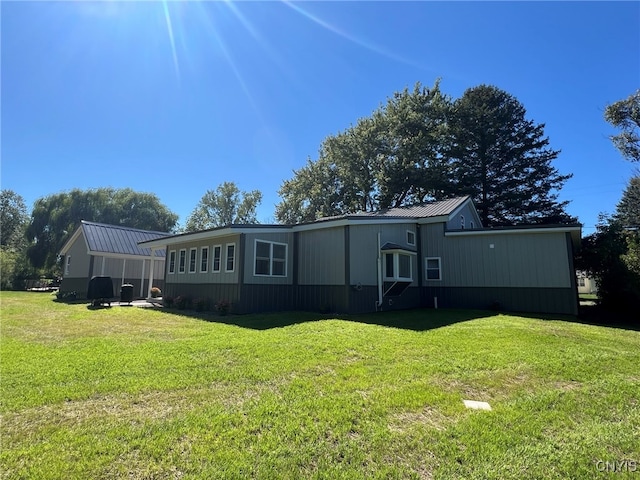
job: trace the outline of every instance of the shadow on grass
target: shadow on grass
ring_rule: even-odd
[[[446,309],[420,309],[360,314],[325,314],[301,311],[257,314],[233,315],[223,316],[208,312],[204,313],[186,310],[166,309],[158,309],[164,312],[221,324],[234,325],[239,327],[257,330],[264,330],[317,321],[334,319],[408,330],[425,331],[471,320],[493,316],[497,312],[478,310]]]
[[[573,321],[580,323],[590,325],[623,329],[627,330],[640,331],[640,307],[634,311],[627,311],[619,312],[608,310],[597,304],[590,305],[580,305],[578,318]]]

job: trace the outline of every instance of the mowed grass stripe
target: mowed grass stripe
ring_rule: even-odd
[[[53,302],[48,295],[2,292],[1,390],[2,396],[2,478],[507,478],[595,478],[606,474],[595,467],[598,460],[640,460],[639,332],[584,325],[560,319],[541,319],[471,311],[429,310],[335,318],[305,313],[200,318],[166,311],[125,307],[91,310],[82,304],[69,305]],[[493,411],[465,410],[463,398],[490,402]]]

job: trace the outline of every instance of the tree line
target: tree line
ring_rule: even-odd
[[[420,85],[396,93],[368,117],[363,118],[342,132],[327,137],[322,143],[316,160],[310,160],[289,179],[283,183],[279,191],[282,201],[275,207],[278,221],[289,223],[312,221],[320,217],[375,210],[468,195],[472,197],[485,227],[522,224],[565,223],[576,221],[565,210],[568,202],[558,201],[558,192],[572,174],[560,174],[552,164],[560,152],[551,148],[544,132],[544,124],[538,124],[527,118],[525,108],[515,97],[493,86],[482,85],[466,90],[460,98],[453,99],[443,93],[437,81],[431,89]]]
[[[431,89],[416,83],[414,88],[396,92],[368,117],[362,118],[343,131],[326,137],[320,145],[317,159],[310,160],[281,185],[275,213],[278,222],[292,224],[316,220],[320,217],[377,210],[464,195],[472,196],[485,227],[524,224],[564,223],[577,221],[565,211],[568,202],[558,201],[558,193],[572,174],[560,174],[552,164],[560,152],[551,148],[544,127],[527,118],[525,108],[515,97],[493,86],[483,85],[467,89],[459,99],[453,99],[442,92],[437,81]],[[58,273],[57,253],[82,220],[167,232],[195,231],[237,223],[257,223],[256,212],[262,198],[260,190],[242,191],[232,182],[225,182],[204,194],[182,227],[178,226],[178,216],[161,203],[155,194],[124,189],[101,188],[84,191],[77,189],[37,199],[29,215],[21,195],[8,189],[1,192],[1,288],[20,288],[20,279],[42,275],[52,276]],[[640,291],[640,239],[640,173],[631,179],[615,214],[602,216],[596,233],[584,239],[577,265],[595,277],[602,292],[623,291],[628,298],[635,298],[629,292]],[[640,162],[640,90],[628,98],[607,106],[604,118],[621,131],[610,139],[625,159]],[[623,277],[623,289],[614,280]]]

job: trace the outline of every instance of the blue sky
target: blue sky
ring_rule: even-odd
[[[544,124],[552,148],[563,151],[554,164],[562,174],[574,173],[560,195],[571,202],[568,210],[586,226],[582,234],[592,233],[599,211],[612,213],[635,167],[622,159],[607,137],[615,132],[603,119],[604,107],[640,89],[640,2],[312,2],[290,3],[274,2],[6,2],[1,3],[1,185],[23,195],[29,209],[37,198],[75,188],[122,187],[153,193],[184,222],[205,192],[231,180],[243,190],[259,189],[265,195],[257,216],[261,222],[273,222],[278,187],[310,158],[315,159],[322,140],[369,115],[395,92],[419,83],[430,87],[440,77],[442,91],[457,99],[466,89],[482,84],[495,85],[516,97],[526,107],[528,119]]]

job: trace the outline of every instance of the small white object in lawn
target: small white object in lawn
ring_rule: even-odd
[[[488,410],[492,410],[492,409],[488,402],[469,400],[463,400],[465,407],[473,409]]]

